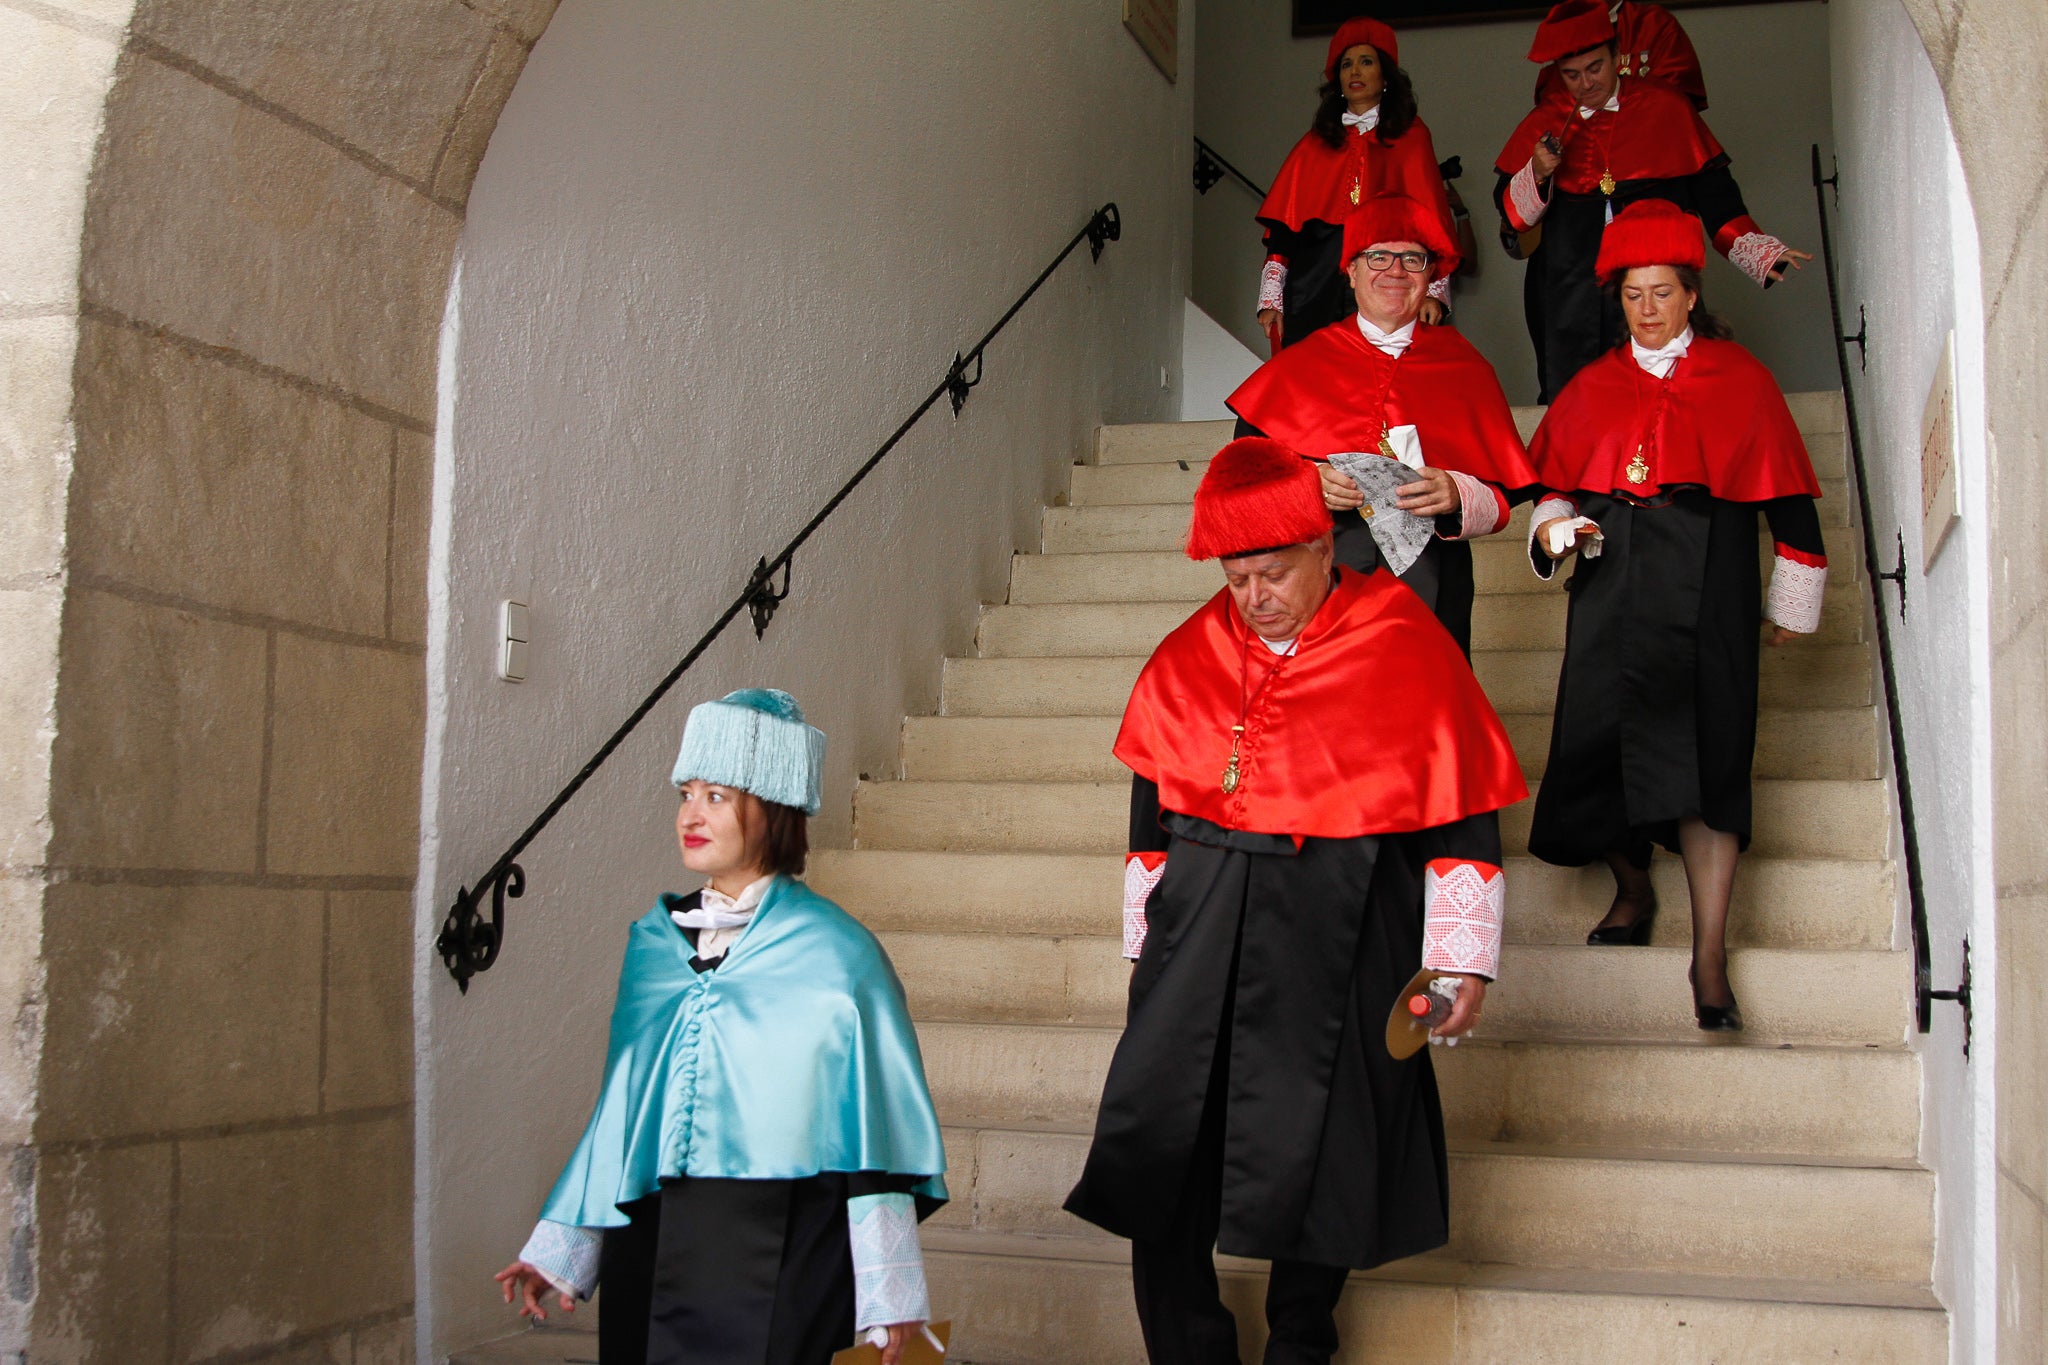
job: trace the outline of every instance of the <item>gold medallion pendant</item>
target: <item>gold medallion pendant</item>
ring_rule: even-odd
[[[1390,459],[1399,459],[1397,454],[1391,443],[1390,434],[1384,429],[1377,448],[1379,454]]]
[[[1632,459],[1625,468],[1624,473],[1631,484],[1640,485],[1647,481],[1649,469],[1643,455],[1643,448],[1640,444]]]
[[[1361,186],[1359,182],[1355,180],[1349,192],[1349,200],[1351,204],[1355,206],[1359,204],[1361,200]]]
[[[1612,197],[1618,184],[1609,170],[1604,170],[1598,184],[1603,195]]]
[[[1232,748],[1227,767],[1222,775],[1220,784],[1222,792],[1227,795],[1233,794],[1240,784],[1240,761],[1239,744],[1245,727],[1241,725],[1233,726],[1233,737]]]

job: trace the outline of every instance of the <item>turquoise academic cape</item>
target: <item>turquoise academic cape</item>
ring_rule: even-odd
[[[902,988],[879,942],[845,911],[798,881],[778,876],[750,923],[717,969],[699,974],[689,966],[694,946],[669,917],[682,898],[667,894],[630,929],[612,1022],[602,1089],[585,1133],[543,1208],[542,1219],[585,1227],[623,1226],[629,1221],[620,1207],[656,1191],[661,1180],[680,1176],[794,1180],[826,1172],[877,1172],[922,1178],[914,1190],[923,1200],[946,1200],[942,1141]]]

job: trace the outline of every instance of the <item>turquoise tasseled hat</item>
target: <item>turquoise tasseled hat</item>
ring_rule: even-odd
[[[678,787],[694,779],[747,791],[764,800],[802,809],[807,815],[815,815],[821,807],[821,781],[827,741],[824,733],[807,723],[795,698],[779,689],[748,688],[735,691],[718,700],[701,703],[689,712],[671,782]]]

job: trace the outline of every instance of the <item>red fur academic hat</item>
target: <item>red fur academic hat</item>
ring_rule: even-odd
[[[1194,561],[1230,557],[1306,543],[1333,529],[1332,517],[1323,502],[1320,477],[1311,463],[1279,442],[1263,437],[1245,437],[1228,442],[1212,459],[1196,491],[1185,553]]]
[[[1546,64],[1615,40],[1616,33],[1606,0],[1564,0],[1552,8],[1539,26],[1528,55],[1529,61]]]
[[[1426,248],[1432,254],[1431,279],[1446,277],[1456,269],[1461,257],[1436,212],[1408,195],[1390,192],[1370,197],[1346,218],[1340,262],[1346,268],[1357,254],[1378,243],[1414,241]]]
[[[1362,16],[1345,21],[1333,35],[1326,60],[1325,81],[1334,79],[1338,63],[1342,55],[1348,48],[1367,43],[1377,50],[1387,65],[1398,65],[1398,42],[1393,30],[1381,21]]]
[[[1700,221],[1668,200],[1651,198],[1637,201],[1624,208],[1606,227],[1596,259],[1595,276],[1605,284],[1633,267],[1659,265],[1702,268],[1706,257]]]

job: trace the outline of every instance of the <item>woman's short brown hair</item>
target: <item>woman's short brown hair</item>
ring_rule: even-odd
[[[805,871],[808,851],[807,816],[800,808],[756,798],[764,815],[760,865],[767,873],[798,877]]]

